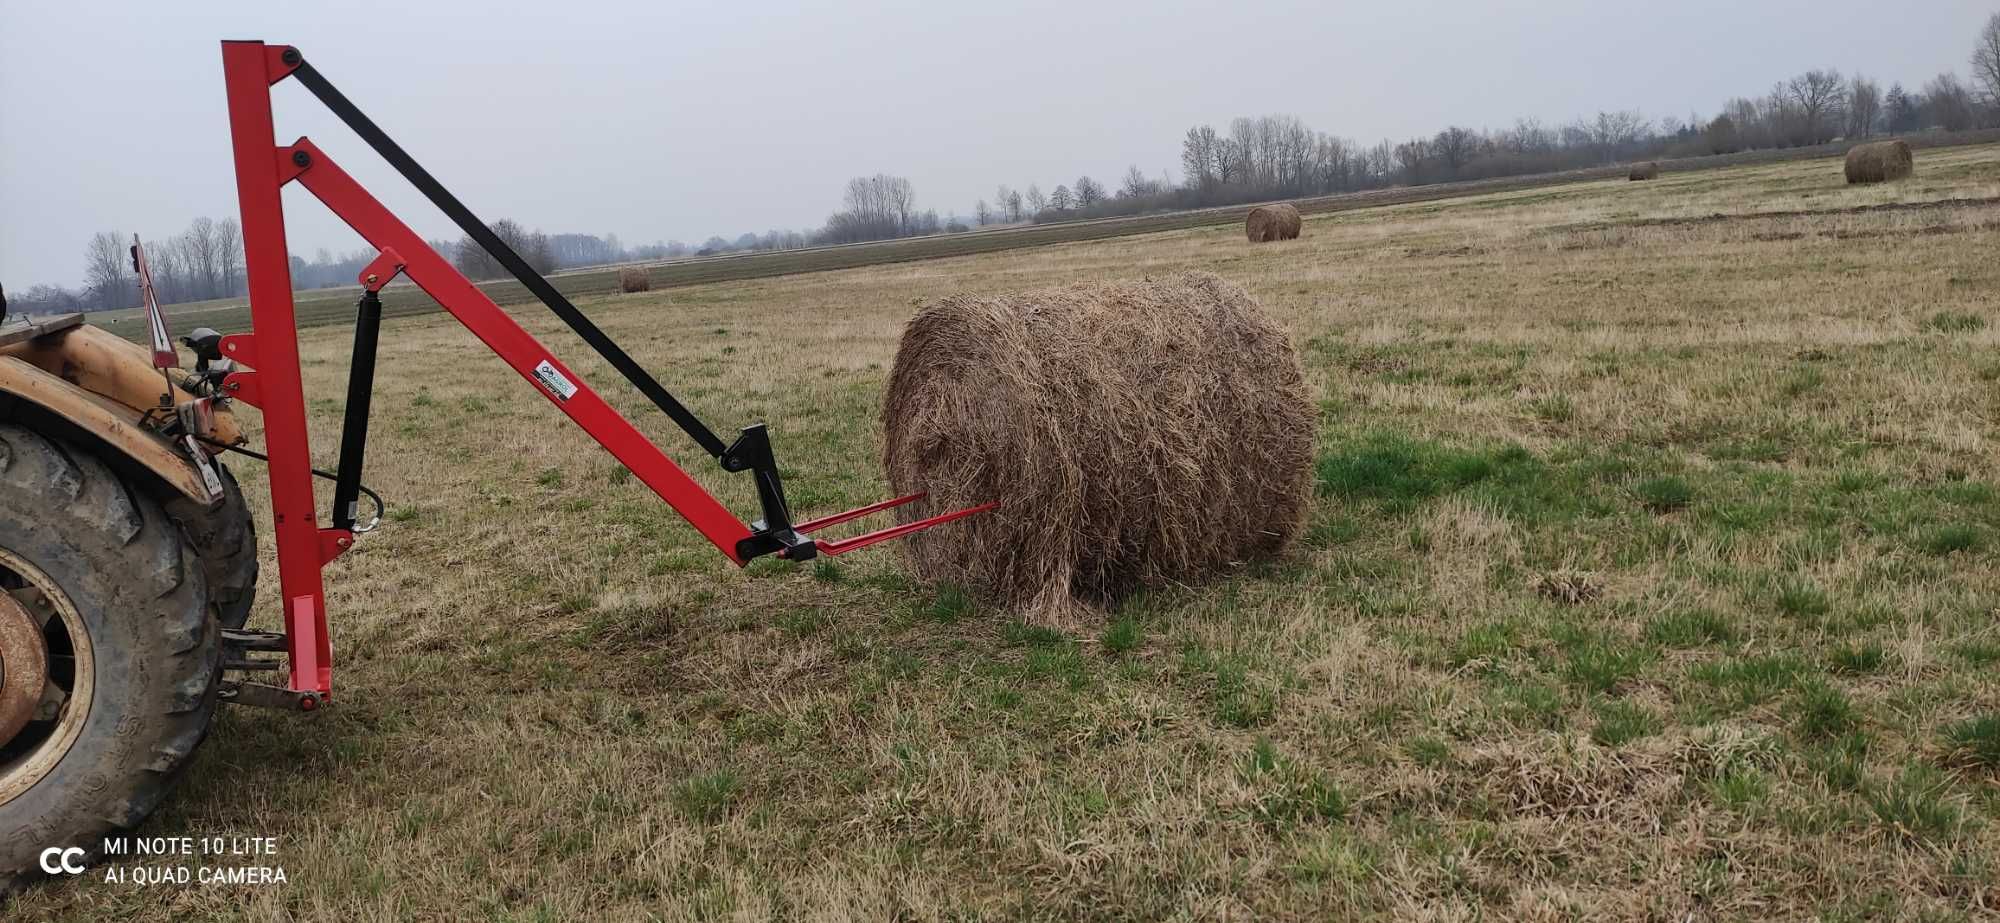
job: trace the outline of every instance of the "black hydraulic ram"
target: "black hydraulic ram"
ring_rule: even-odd
[[[353,351],[333,500],[332,528],[352,531],[355,527],[369,421],[373,379],[376,367],[382,306],[378,293],[371,288],[363,293],[358,302]]]

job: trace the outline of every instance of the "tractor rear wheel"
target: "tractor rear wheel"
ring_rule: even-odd
[[[76,847],[95,858],[107,833],[136,826],[159,804],[207,733],[216,706],[221,647],[201,561],[180,525],[154,500],[124,483],[102,462],[75,447],[13,425],[0,424],[0,894],[37,876],[44,849]]]
[[[166,505],[168,515],[181,523],[200,559],[219,625],[226,629],[242,629],[247,622],[255,597],[255,587],[259,574],[258,548],[254,524],[241,488],[231,472],[218,458],[210,462],[220,477],[223,488],[223,501],[213,508],[203,507],[183,497],[177,497]]]

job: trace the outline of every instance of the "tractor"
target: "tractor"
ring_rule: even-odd
[[[149,323],[150,345],[128,341],[75,317],[7,319],[0,298],[0,892],[41,875],[45,849],[80,849],[95,857],[105,835],[137,826],[160,804],[207,734],[218,704],[233,703],[311,715],[332,702],[332,662],[322,570],[381,521],[382,500],[361,482],[382,310],[380,291],[400,278],[420,288],[739,566],[764,555],[796,562],[845,553],[995,509],[997,501],[912,519],[845,539],[818,538],[823,529],[915,503],[918,493],[803,522],[791,515],[769,431],[760,422],[725,442],[528,264],[290,46],[225,40],[222,51],[252,329],[227,335],[201,328],[179,341],[197,360],[185,371],[136,239],[132,251],[136,290]],[[289,78],[301,84],[581,337],[723,468],[752,477],[761,514],[747,523],[737,517],[310,140],[275,141],[270,88]],[[359,274],[353,349],[335,471],[312,467],[281,191],[296,182],[344,220],[380,254]],[[279,631],[248,630],[260,567],[252,510],[222,459],[226,453],[268,465],[268,513],[278,575]],[[262,412],[263,451],[248,446],[235,415],[244,405]],[[330,510],[320,511],[313,479],[333,481]],[[359,517],[363,495],[374,501],[372,521]]]

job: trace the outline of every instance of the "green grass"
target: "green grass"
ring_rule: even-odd
[[[1829,654],[1830,665],[1834,672],[1852,676],[1873,674],[1882,671],[1889,662],[1889,656],[1880,644],[1836,645]]]
[[[1810,618],[1824,615],[1831,610],[1831,598],[1824,590],[1804,580],[1789,577],[1780,581],[1775,590],[1774,602],[1777,609],[1786,615],[1801,618]]]
[[[1740,708],[1765,703],[1793,687],[1801,677],[1810,673],[1810,668],[1796,656],[1781,655],[1755,655],[1696,665],[1688,673],[1689,679],[1710,689],[1722,702]]]
[[[1978,314],[1944,311],[1933,314],[1924,321],[1922,328],[1927,331],[1944,334],[1960,334],[1976,332],[1985,328],[1986,320]]]
[[[1946,726],[1942,734],[1944,744],[1952,759],[1967,765],[1989,769],[2000,769],[2000,712],[1993,712],[1962,720]]]
[[[1379,501],[1394,509],[1406,509],[1423,500],[1532,467],[1535,462],[1517,446],[1486,452],[1464,450],[1377,431],[1320,458],[1317,464],[1318,489],[1323,496]]]
[[[1983,548],[1985,544],[1985,535],[1979,528],[1966,524],[1949,524],[1929,530],[1920,539],[1919,546],[1925,553],[1936,556],[1975,552]]]
[[[1113,654],[1125,654],[1135,649],[1143,642],[1144,634],[1139,621],[1133,616],[1127,615],[1119,618],[1106,630],[1101,640],[1105,652]]]
[[[1566,681],[1586,692],[1602,694],[1610,693],[1644,669],[1655,658],[1651,652],[1614,639],[1592,639],[1570,645],[1561,672]]]
[[[1650,642],[1671,648],[1691,648],[1728,645],[1737,639],[1738,631],[1730,620],[1721,614],[1705,609],[1667,612],[1652,618],[1646,625],[1645,636]]]
[[[1802,737],[1819,740],[1845,735],[1857,729],[1863,720],[1860,711],[1844,692],[1825,683],[1815,681],[1801,687],[1798,696],[1795,726]]]
[[[1663,477],[1645,480],[1633,486],[1633,493],[1645,508],[1656,513],[1666,513],[1686,508],[1693,502],[1695,494],[1693,489],[1686,481],[1673,477]]]
[[[1665,725],[1659,716],[1636,704],[1615,700],[1601,703],[1595,707],[1596,721],[1590,732],[1592,740],[1605,746],[1616,747],[1659,733]]]
[[[1910,842],[1941,841],[1950,839],[1961,833],[1966,818],[1959,801],[1951,796],[1949,779],[1932,767],[1914,763],[1907,766],[1893,779],[1872,784],[1864,793],[1865,801],[1878,823],[1895,837]]]
[[[719,770],[687,779],[675,788],[673,797],[676,807],[692,819],[711,824],[718,822],[727,814],[739,795],[740,781],[736,773],[729,770]]]

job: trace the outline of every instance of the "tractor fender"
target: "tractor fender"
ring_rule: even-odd
[[[138,425],[140,411],[111,396],[89,390],[83,385],[101,387],[123,381],[136,381],[132,361],[151,376],[155,393],[163,385],[144,350],[97,328],[78,326],[0,348],[0,421],[17,421],[54,437],[98,449],[100,458],[126,474],[137,475],[149,486],[178,493],[206,507],[220,500],[211,495],[200,469],[165,438]],[[228,420],[229,432],[237,433],[233,418]]]

